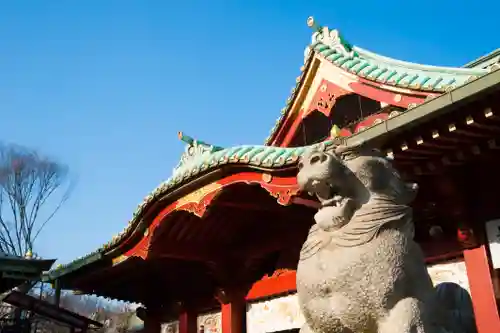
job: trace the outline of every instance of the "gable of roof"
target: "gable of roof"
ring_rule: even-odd
[[[319,56],[341,69],[360,78],[379,84],[393,87],[438,94],[447,92],[487,74],[499,66],[500,54],[500,49],[482,57],[462,67],[454,67],[432,66],[398,60],[380,55],[349,43],[337,30],[318,25],[312,16],[307,19],[308,26],[313,29],[311,42],[305,49],[305,64],[310,63],[314,57]],[[302,85],[298,84],[288,100],[287,106],[281,113],[264,144],[271,144],[277,133],[285,123],[293,100]],[[304,81],[304,74],[299,78]]]

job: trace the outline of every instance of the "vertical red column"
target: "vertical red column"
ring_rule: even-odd
[[[500,319],[495,298],[490,268],[485,245],[473,249],[464,250],[464,260],[466,266],[472,300],[475,315],[476,325],[479,333],[496,333],[500,332]]]
[[[231,297],[229,301],[221,304],[221,309],[222,333],[246,333],[246,304],[244,295],[239,293]]]
[[[179,316],[179,333],[197,333],[197,316],[196,312],[189,310],[183,309],[185,310],[182,310]]]

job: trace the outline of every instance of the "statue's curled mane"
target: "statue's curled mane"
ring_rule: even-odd
[[[396,228],[408,234],[409,237],[413,237],[414,231],[413,224],[411,218],[411,208],[405,205],[396,204],[391,200],[383,197],[374,198],[355,212],[350,222],[341,228],[332,232],[330,243],[336,246],[347,247],[358,246],[366,243],[373,239],[383,227],[388,227]]]

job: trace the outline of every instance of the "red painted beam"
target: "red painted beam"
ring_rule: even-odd
[[[271,296],[289,293],[296,291],[296,271],[290,271],[282,274],[276,277],[270,277],[259,281],[254,284],[246,296],[246,301],[252,301]]]
[[[219,207],[225,207],[238,209],[243,210],[255,211],[264,212],[277,212],[282,207],[277,205],[276,205],[272,207],[266,207],[262,205],[246,203],[234,202],[229,202],[217,201],[211,205]]]
[[[290,131],[289,130],[290,128],[298,126],[299,125],[294,125],[296,122],[297,118],[292,116],[294,115],[292,114],[288,115],[274,135],[274,137],[271,142],[270,140],[270,145],[281,146],[283,146],[283,141],[287,139],[286,138],[288,135]]]

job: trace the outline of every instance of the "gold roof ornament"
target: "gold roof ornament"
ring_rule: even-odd
[[[331,129],[330,132],[330,136],[333,138],[339,137],[340,135],[341,129],[335,124],[334,124]]]
[[[307,23],[308,27],[314,30],[315,31],[319,31],[323,28],[319,25],[318,25],[313,16],[309,16],[307,19]]]

